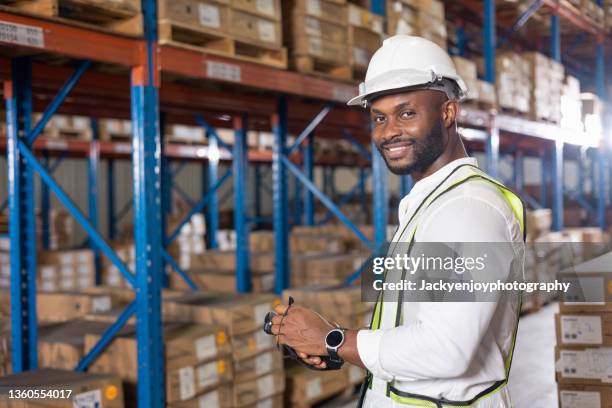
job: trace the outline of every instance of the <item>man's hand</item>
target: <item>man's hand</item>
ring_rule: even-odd
[[[328,332],[334,328],[320,316],[312,310],[297,306],[292,306],[286,316],[282,316],[287,310],[288,306],[281,304],[276,306],[274,310],[278,315],[272,318],[272,332],[276,336],[279,344],[285,344],[294,349],[303,360],[308,363],[316,366],[321,364],[321,360],[316,356],[323,356],[328,354],[325,346],[325,338]]]

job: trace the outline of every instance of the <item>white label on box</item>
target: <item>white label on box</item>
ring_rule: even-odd
[[[309,54],[315,55],[319,56],[322,55],[322,46],[321,39],[317,37],[309,37],[308,40],[308,50]]]
[[[241,82],[241,70],[240,66],[233,64],[211,61],[206,61],[206,75],[211,78],[219,79],[234,82]]]
[[[92,274],[92,270],[89,265],[82,265],[77,268],[77,273],[82,276],[88,276]]]
[[[350,364],[349,369],[349,381],[352,383],[358,382],[364,378],[364,374],[362,370],[358,367]]]
[[[194,370],[192,366],[182,367],[184,368],[179,369],[179,376],[180,400],[186,400],[192,398],[195,394],[194,374]]]
[[[599,379],[603,382],[612,382],[612,348],[595,348],[597,349],[575,350],[560,350],[560,359],[557,366],[557,370],[565,378]]]
[[[61,289],[66,290],[73,289],[75,285],[74,286],[74,281],[72,277],[65,277],[60,280],[60,285]]]
[[[396,13],[400,13],[402,10],[402,5],[401,1],[397,1],[393,2],[393,8]]]
[[[74,269],[72,265],[65,265],[60,268],[60,276],[65,277],[69,277],[71,278],[74,274]]]
[[[220,28],[221,24],[220,11],[218,7],[209,4],[199,3],[198,5],[200,25],[207,27]]]
[[[257,348],[260,350],[272,347],[273,343],[273,337],[267,334],[262,330],[255,332],[255,337]]]
[[[271,311],[271,307],[270,303],[261,303],[263,304],[256,305],[254,308],[254,321],[258,324],[263,324],[265,318],[267,314],[267,313]]]
[[[413,35],[415,32],[414,28],[405,21],[400,19],[397,23],[396,30],[396,34],[398,35],[402,34],[407,35]]]
[[[257,386],[259,399],[262,399],[272,395],[275,393],[274,379],[273,375],[268,375],[257,379]]]
[[[203,360],[217,355],[217,351],[215,337],[214,335],[209,335],[199,338],[195,342],[196,353],[198,360]]]
[[[601,397],[599,392],[574,391],[560,390],[560,408],[601,408]]]
[[[320,0],[308,0],[306,6],[306,10],[308,14],[319,16],[321,15],[321,5]]]
[[[120,286],[120,276],[117,274],[109,274],[107,280],[109,285],[112,286]]]
[[[273,289],[274,287],[274,274],[270,273],[266,274],[261,277],[261,282],[262,290],[265,291],[269,291]]]
[[[274,404],[274,402],[273,398],[268,398],[270,399],[267,399],[260,401],[257,402],[256,408],[273,408]]]
[[[56,286],[54,281],[46,280],[44,281],[43,281],[41,286],[41,290],[47,292],[55,291],[56,290]],[[10,286],[10,279],[6,281],[9,282],[8,286],[6,287]]]
[[[275,24],[271,22],[263,20],[258,20],[258,31],[260,40],[268,42],[276,42],[276,37]]]
[[[273,360],[272,353],[268,352],[260,355],[256,357],[255,362],[255,371],[256,375],[261,375],[270,371],[271,371],[272,367]]]
[[[101,313],[105,312],[110,311],[111,307],[111,301],[110,296],[100,296],[98,297],[94,297],[92,300],[92,312],[95,313]]]
[[[373,31],[377,32],[375,33],[383,34],[383,24],[381,20],[374,20],[372,26]]]
[[[306,397],[308,400],[316,398],[320,396],[322,392],[322,389],[321,378],[316,378],[307,382],[306,391]]]
[[[563,315],[560,317],[561,329],[561,341],[565,344],[603,344],[602,331],[602,324],[600,316],[589,316],[567,315]]]
[[[207,393],[203,395],[198,398],[198,404],[199,408],[218,408],[220,407],[218,391],[214,391],[209,393]]]
[[[353,50],[353,56],[356,63],[360,65],[368,65],[368,58],[367,51],[363,49],[358,47],[354,47]],[[336,252],[338,251],[333,251]]]
[[[305,30],[307,35],[313,35],[319,37],[321,34],[321,29],[319,20],[315,18],[310,17],[306,17],[305,20]],[[317,39],[319,43],[317,48],[322,49],[322,46],[320,42],[320,38],[317,38]],[[309,38],[310,42],[315,39]],[[319,53],[321,52],[320,50]]]
[[[40,266],[39,269],[40,275],[42,279],[51,279],[55,277],[55,267],[50,265],[43,265],[45,266]],[[1,274],[4,274],[4,270],[2,269],[3,273]],[[9,271],[10,273],[10,269],[8,269]]]
[[[217,369],[217,361],[212,362],[208,363],[198,367],[198,383],[200,388],[204,388],[219,383],[219,375]]]
[[[67,253],[63,253],[59,254],[59,263],[64,265],[71,264],[74,262],[74,257],[73,253],[69,252],[65,252]]]
[[[88,276],[82,276],[78,278],[78,284],[77,284],[79,288],[86,288],[92,286],[94,286]]]
[[[215,341],[215,336],[212,334],[208,336],[201,337],[195,341],[196,351],[196,355],[198,356],[198,360],[203,360],[217,355],[217,344]]]
[[[349,7],[349,24],[355,26],[360,26],[362,25],[361,16],[361,10],[355,7]]]
[[[267,15],[274,16],[275,12],[274,5],[274,0],[256,0],[256,9],[260,12]]]
[[[73,408],[97,408],[102,407],[102,394],[100,389],[96,389],[78,394],[75,395],[73,399]]]
[[[43,28],[32,26],[12,23],[4,21],[0,21],[0,42],[10,43],[15,44],[33,47],[42,48],[45,46],[44,39],[44,33],[42,29]]]

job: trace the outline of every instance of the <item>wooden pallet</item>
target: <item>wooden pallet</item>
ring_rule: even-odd
[[[302,73],[331,78],[335,79],[350,80],[352,79],[352,69],[350,65],[345,63],[336,63],[313,56],[293,56],[292,65],[295,70]]]
[[[124,0],[120,1],[106,0],[9,0],[4,2],[0,9],[51,19],[65,23],[75,25],[134,36],[140,36],[143,32],[143,20],[139,2],[135,0]]]
[[[215,30],[197,27],[172,21],[162,20],[159,24],[159,43],[232,58],[285,69],[287,68],[287,50],[283,47],[270,46],[259,43],[252,43],[246,40],[233,38],[219,33]]]

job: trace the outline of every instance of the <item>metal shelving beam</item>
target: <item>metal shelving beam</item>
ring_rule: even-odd
[[[236,291],[239,293],[246,293],[251,291],[252,282],[251,275],[249,257],[249,226],[247,220],[248,199],[247,180],[248,165],[247,156],[248,147],[247,142],[248,125],[246,113],[243,115],[234,117],[233,123],[234,131],[233,160],[234,186],[234,228],[236,232]]]
[[[48,188],[45,183],[41,183],[40,188],[40,203],[41,225],[41,243],[42,249],[47,250],[50,248],[50,226],[49,222],[50,210],[50,193]],[[43,158],[43,162],[46,168],[49,166],[49,154],[44,154]]]
[[[308,136],[303,151],[303,162],[304,172],[309,181],[314,182],[314,132],[311,132]],[[313,196],[306,186],[304,186],[304,203],[305,225],[312,226],[314,225],[314,203]]]
[[[34,185],[32,171],[19,148],[19,142],[28,144],[26,135],[30,132],[32,109],[31,76],[31,61],[29,57],[19,57],[12,60],[12,79],[4,84],[4,96],[6,101],[7,127],[7,155],[9,206],[9,220],[11,283],[11,300],[12,369],[16,373],[36,368],[38,363],[37,354],[36,280],[36,228],[34,208]]]
[[[88,196],[88,216],[93,228],[98,229],[98,207],[97,203],[98,193],[98,182],[97,178],[98,174],[100,155],[97,119],[91,118],[92,138],[87,164]],[[102,282],[101,277],[101,263],[99,251],[97,250],[93,241],[88,238],[88,245],[94,252],[95,284],[99,286]]]
[[[563,209],[564,205],[563,200],[563,141],[555,141],[552,150],[551,161],[552,169],[551,173],[552,177],[552,231],[561,231],[563,228],[563,216],[564,214]]]
[[[286,154],[287,122],[287,102],[285,97],[280,97],[278,101],[278,112],[272,115],[272,125],[274,136],[272,171],[273,193],[273,223],[275,239],[275,293],[281,294],[283,290],[290,286],[289,242],[289,227],[287,186],[286,165],[281,158]]]

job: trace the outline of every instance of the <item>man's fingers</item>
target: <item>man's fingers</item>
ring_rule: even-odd
[[[316,356],[312,356],[307,359],[307,362],[312,365],[318,365],[322,362],[320,357]]]
[[[277,335],[277,336],[281,334],[281,328],[282,326],[278,324],[273,324],[271,330],[273,335]]]
[[[279,325],[281,323],[283,316],[281,316],[275,315],[271,320],[272,324],[275,325]]]
[[[274,307],[274,311],[279,314],[284,314],[288,308],[288,305],[283,304],[279,304]]]
[[[302,359],[304,360],[308,359],[309,356],[305,353],[301,352],[297,352],[298,356]]]
[[[315,366],[320,369],[325,369],[326,367],[326,363],[324,362],[322,362],[319,364]]]

